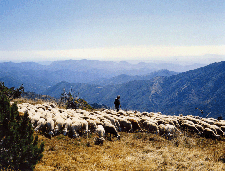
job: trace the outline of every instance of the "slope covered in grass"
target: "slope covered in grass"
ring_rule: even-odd
[[[44,156],[39,164],[37,164],[35,169],[36,171],[47,170],[216,170],[220,171],[225,169],[225,144],[224,139],[217,141],[203,138],[182,136],[170,141],[156,135],[144,133],[121,133],[121,140],[114,139],[111,141],[107,140],[101,145],[94,145],[95,136],[93,133],[87,140],[86,138],[76,139],[72,139],[67,136],[60,135],[52,138],[53,139],[48,139],[41,135],[39,135],[39,139],[45,140],[45,147]]]

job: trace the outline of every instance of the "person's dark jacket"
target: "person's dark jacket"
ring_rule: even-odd
[[[115,108],[119,108],[120,104],[120,100],[116,98],[114,102],[115,106]]]

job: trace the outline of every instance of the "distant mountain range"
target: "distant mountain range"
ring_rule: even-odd
[[[193,68],[202,65],[180,66],[182,65],[167,64],[145,63],[143,62],[135,64],[132,64],[125,61],[117,62],[108,61],[86,60],[68,60],[64,61],[55,61],[48,65],[43,65],[33,62],[26,62],[18,63],[8,62],[0,63],[0,81],[4,81],[7,86],[12,87],[17,87],[22,84],[24,84],[26,91],[33,91],[37,93],[42,93],[48,88],[62,81],[66,81],[70,83],[89,83],[98,84],[100,83],[106,85],[106,84],[123,83],[129,80],[144,79],[150,79],[147,77],[152,77],[152,72],[170,68],[174,69],[170,71],[175,71],[181,69]]]
[[[197,68],[197,65],[187,72],[177,73],[178,68],[182,68],[182,66],[163,64],[144,63],[132,64],[124,61],[120,62],[80,60],[69,60],[67,61],[58,61],[54,62],[49,65],[42,65],[33,62],[17,63],[10,62],[4,63],[0,63],[0,81],[3,81],[7,87],[18,87],[24,83],[25,90],[41,94],[45,94],[54,97],[59,98],[64,89],[69,92],[71,87],[75,95],[85,99],[89,104],[97,103],[113,107],[113,101],[118,94],[121,95],[121,101],[122,109],[128,109],[141,111],[156,112],[161,112],[165,114],[172,115],[184,114],[201,115],[200,111],[195,108],[198,108],[204,111],[204,117],[209,114],[209,117],[213,117],[224,116],[225,108],[225,100],[224,96],[225,86],[225,72],[225,62],[214,63],[207,66]],[[169,71],[168,68],[174,68],[174,70]]]
[[[51,96],[59,97],[64,87],[68,92],[71,88],[83,98],[90,103],[104,104],[110,107],[113,107],[113,101],[117,95],[121,95],[121,104],[123,109],[153,112],[161,112],[168,115],[176,115],[180,114],[187,115],[202,115],[198,109],[203,110],[203,117],[207,116],[217,118],[219,115],[224,117],[225,109],[225,62],[220,62],[211,64],[205,67],[185,72],[170,76],[156,77],[149,80],[138,80],[130,81],[125,83],[102,86],[94,84],[74,84],[66,82],[61,82],[48,89],[45,93]]]

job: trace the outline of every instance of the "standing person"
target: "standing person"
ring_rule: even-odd
[[[118,112],[120,107],[121,107],[120,102],[120,95],[118,95],[114,102],[117,113]]]

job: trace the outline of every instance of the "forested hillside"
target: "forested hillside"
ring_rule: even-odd
[[[213,116],[218,117],[216,116],[224,115],[225,109],[224,110],[225,99],[224,95],[225,91],[225,62],[219,62],[221,63],[216,63],[194,70],[190,71],[166,78],[163,81],[161,85],[162,89],[153,94],[150,98],[151,101],[158,106],[161,111],[171,113],[184,113],[186,114],[191,113],[195,113],[200,115],[201,113],[195,109],[197,107],[204,111],[203,115],[205,116],[209,114],[209,116]]]
[[[202,109],[204,118],[208,115],[212,117],[224,116],[225,108],[224,110],[225,99],[223,95],[225,92],[225,62],[219,62],[221,63],[216,63],[194,70],[189,71],[168,77],[156,77],[150,80],[136,80],[121,84],[103,86],[92,84],[73,84],[65,82],[62,82],[48,89],[45,93],[58,98],[64,87],[68,90],[72,87],[79,95],[90,103],[95,103],[104,104],[110,107],[113,107],[113,102],[116,96],[119,94],[121,95],[121,104],[123,109],[129,109],[143,111],[161,112],[170,115],[179,114],[190,115],[188,114],[197,115],[202,115],[202,113],[198,110],[196,108]]]

